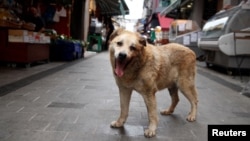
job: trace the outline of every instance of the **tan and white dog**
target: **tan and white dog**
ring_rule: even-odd
[[[128,116],[130,99],[133,90],[134,90],[141,94],[147,107],[149,122],[148,130],[147,128],[143,134],[147,137],[151,137],[155,136],[158,123],[157,107],[155,93],[159,90],[166,88],[168,88],[172,101],[171,106],[160,113],[163,115],[168,115],[174,112],[174,110],[179,101],[178,90],[180,90],[189,101],[191,105],[191,110],[187,117],[188,121],[196,121],[197,105],[197,93],[195,85],[196,63],[196,57],[194,52],[188,48],[180,44],[172,43],[161,46],[154,46],[150,44],[147,44],[146,40],[137,33],[132,32],[121,29],[117,29],[111,35],[109,43],[110,59],[113,70],[115,80],[119,89],[120,97],[120,104],[121,112],[119,118],[111,123],[111,127],[122,127],[126,121]]]

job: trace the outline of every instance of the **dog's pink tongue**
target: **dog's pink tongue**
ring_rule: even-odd
[[[117,60],[115,69],[115,73],[118,77],[122,77],[124,73],[124,71],[125,63],[122,63],[118,61]]]

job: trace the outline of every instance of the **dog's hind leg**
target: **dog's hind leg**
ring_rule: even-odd
[[[189,79],[183,79],[179,80],[179,88],[184,95],[189,101],[191,105],[191,110],[187,117],[187,121],[194,121],[196,120],[197,106],[198,101],[197,98],[197,92],[195,86],[194,81]]]
[[[171,103],[170,107],[160,112],[162,115],[169,115],[173,113],[175,108],[177,105],[179,101],[178,90],[179,89],[175,86],[173,87],[168,89],[169,91],[169,93],[171,97]]]
[[[115,121],[111,122],[111,127],[118,128],[118,127],[122,127],[126,121],[126,120],[128,116],[129,109],[129,105],[131,97],[132,91],[131,89],[127,89],[125,88],[119,87],[120,99],[120,109],[121,109],[119,118]]]

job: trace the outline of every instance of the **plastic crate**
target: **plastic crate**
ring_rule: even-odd
[[[89,35],[88,36],[88,40],[89,44],[87,50],[90,51],[101,52],[102,50],[102,39],[101,35],[97,34],[91,34]]]
[[[56,40],[51,46],[50,52],[51,50],[51,55],[50,55],[51,60],[58,61],[70,61],[84,57],[83,56],[83,51],[81,43],[72,41],[62,40]]]

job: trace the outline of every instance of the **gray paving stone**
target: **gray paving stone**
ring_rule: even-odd
[[[9,122],[14,121],[12,122],[17,121],[28,121],[30,117],[31,117],[35,114],[31,113],[27,113],[13,112],[6,112],[2,113],[0,117],[0,121],[6,121],[4,122],[11,121]]]
[[[10,134],[12,135],[5,140],[8,141],[46,141],[44,140],[49,141],[64,141],[67,136],[68,133],[62,132],[51,132],[37,131],[21,130],[23,131],[20,130],[13,132],[13,134]]]
[[[51,123],[49,127],[45,130],[47,131],[51,131],[50,132],[54,131],[63,132],[76,132],[78,133],[87,135],[92,133],[96,130],[97,126],[96,124],[92,125],[94,124],[85,124],[77,123],[79,124],[73,123],[59,122],[61,123]]]
[[[57,115],[63,112],[65,110],[63,109],[54,108],[40,107],[24,107],[20,109],[19,108],[19,112],[23,113],[27,113],[40,114],[55,115]]]
[[[53,102],[49,104],[48,107],[49,108],[53,107],[54,108],[67,108],[80,109],[84,107],[85,105],[86,104],[78,103],[67,103],[57,102]]]
[[[7,102],[4,104],[2,102],[0,103],[4,105],[1,106],[0,107],[0,113],[11,112],[17,112],[23,109],[23,107],[10,107],[4,106],[8,104]]]
[[[98,135],[93,134],[89,134],[85,135],[87,134],[75,133],[76,132],[72,133],[73,132],[69,133],[69,134],[65,140],[68,141],[92,141],[90,140],[97,141],[120,141],[121,137],[122,136],[117,135],[113,135],[101,134],[102,135],[98,134]]]
[[[124,127],[120,128],[111,128],[106,124],[102,125],[101,124],[95,132],[95,134],[103,134],[114,135],[129,136],[140,136],[144,134],[144,128],[142,126],[126,125]]]
[[[5,129],[4,131],[10,132],[11,133],[18,130],[30,130],[32,131],[41,130],[41,131],[45,129],[50,123],[45,121],[5,121],[1,121],[0,124],[1,129]]]

